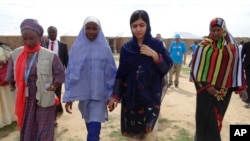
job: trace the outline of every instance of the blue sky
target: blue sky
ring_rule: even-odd
[[[46,31],[48,26],[53,25],[57,27],[59,36],[66,35],[77,35],[83,24],[84,19],[89,16],[95,16],[100,19],[105,36],[131,36],[129,25],[129,19],[132,12],[138,9],[143,9],[147,11],[150,17],[151,22],[152,34],[161,33],[164,38],[172,37],[175,32],[189,32],[199,36],[203,36],[208,34],[208,28],[210,20],[215,17],[221,17],[225,19],[228,29],[232,34],[233,36],[240,37],[250,37],[250,0],[0,0],[0,35],[20,35],[20,31],[19,26],[23,19],[28,18],[36,18]]]

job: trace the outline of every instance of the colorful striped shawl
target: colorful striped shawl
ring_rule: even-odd
[[[205,82],[215,86],[219,88],[226,88],[239,87],[244,85],[242,66],[241,59],[241,55],[239,52],[238,46],[236,42],[233,38],[228,32],[222,39],[216,42],[209,38],[204,39],[199,45],[193,61],[192,70],[191,70],[194,80],[200,82]]]

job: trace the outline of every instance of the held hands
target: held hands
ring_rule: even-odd
[[[10,84],[10,90],[11,92],[15,91],[16,88],[15,83],[15,82],[11,83]]]
[[[208,94],[215,95],[218,93],[218,90],[214,89],[216,88],[212,86],[208,88],[207,87],[207,91],[210,93]]]
[[[145,55],[148,56],[152,57],[154,61],[154,62],[158,62],[160,58],[159,57],[158,53],[156,52],[147,45],[143,44],[139,44],[140,49],[140,53]]]
[[[111,97],[108,101],[107,104],[107,106],[110,112],[112,112],[117,106],[119,101],[114,98]]]
[[[72,114],[72,111],[71,113],[72,109],[73,102],[66,102],[65,107],[67,113]]]
[[[45,87],[47,91],[55,91],[56,89],[55,85],[53,84],[48,84],[50,83],[46,84],[45,83]]]
[[[243,91],[242,89],[239,93],[239,95],[242,100],[243,102],[244,100],[244,102],[248,100],[248,95],[245,89]],[[220,92],[217,90],[212,86],[212,87],[207,88],[207,91],[210,93],[208,94],[215,95],[216,95]]]
[[[218,101],[224,100],[225,95],[226,97],[227,89],[220,89],[220,91],[216,90],[215,87],[211,86],[212,87],[207,88],[207,91],[212,95],[216,97]]]

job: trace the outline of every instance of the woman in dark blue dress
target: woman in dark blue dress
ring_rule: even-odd
[[[109,110],[112,111],[116,107],[117,103],[121,101],[121,129],[122,135],[134,139],[139,140],[143,140],[147,138],[147,134],[152,132],[160,111],[162,90],[162,82],[164,76],[169,70],[172,64],[172,60],[167,54],[162,42],[157,39],[152,37],[150,24],[149,17],[146,11],[142,10],[137,10],[131,15],[130,22],[130,26],[133,36],[130,40],[123,45],[121,49],[119,65],[113,94],[108,104]]]

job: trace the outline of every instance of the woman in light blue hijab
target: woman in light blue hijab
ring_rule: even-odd
[[[101,128],[101,122],[107,121],[108,117],[107,108],[107,102],[112,94],[115,77],[117,69],[115,63],[111,50],[103,33],[100,22],[97,18],[93,17],[89,17],[85,19],[84,25],[79,34],[75,40],[69,52],[69,59],[68,66],[66,71],[65,88],[65,93],[63,97],[63,102],[66,102],[65,107],[67,112],[71,114],[72,105],[74,101],[79,101],[79,109],[85,121],[88,133],[87,137],[87,141],[99,141],[99,137]]]

